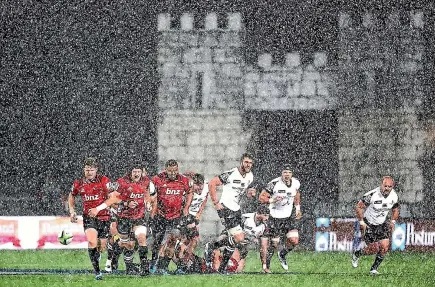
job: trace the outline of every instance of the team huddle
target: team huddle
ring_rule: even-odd
[[[254,243],[259,246],[262,269],[264,273],[271,273],[270,263],[275,251],[283,269],[288,270],[286,255],[299,243],[298,222],[302,215],[301,208],[300,181],[294,178],[292,168],[287,164],[282,167],[282,174],[265,185],[255,181],[252,171],[253,157],[246,153],[241,156],[240,165],[213,178],[208,183],[202,174],[194,172],[179,173],[178,161],[171,159],[166,162],[164,171],[151,178],[148,177],[145,167],[140,164],[132,165],[124,176],[115,181],[98,173],[98,164],[95,158],[87,158],[84,163],[84,177],[74,181],[69,198],[70,217],[72,222],[76,222],[75,197],[80,196],[83,202],[83,223],[88,245],[89,257],[95,272],[95,279],[102,280],[103,274],[100,269],[101,253],[107,248],[108,254],[104,270],[109,273],[117,272],[120,255],[123,255],[127,274],[146,276],[150,274],[168,274],[168,268],[171,261],[177,266],[175,273],[179,274],[194,273],[222,273],[243,272],[248,252],[248,245]],[[195,255],[195,250],[199,242],[199,222],[209,196],[224,227],[219,237],[205,244],[203,257]],[[358,203],[357,215],[364,230],[375,230],[378,224],[369,220],[378,209],[371,207],[370,197],[367,193],[364,200]],[[386,252],[384,246],[385,234],[381,233],[371,239],[370,243],[381,242],[379,251],[382,258],[377,258],[373,268],[375,272]],[[397,195],[396,201],[391,204],[383,206],[383,210],[394,208],[393,216],[398,217]],[[361,250],[353,254],[352,264],[356,268],[359,256],[370,252]],[[152,236],[151,257],[149,261],[147,241]],[[136,251],[139,257],[140,264],[132,262]],[[217,186],[222,186],[222,192],[219,199],[217,195]],[[379,200],[375,200],[373,204],[379,204]]]

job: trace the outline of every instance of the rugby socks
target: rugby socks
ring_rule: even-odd
[[[269,267],[270,269],[270,265],[272,257],[273,257],[275,248],[274,247],[271,243],[267,250],[266,262],[265,263],[268,269]]]
[[[355,251],[353,254],[358,258],[363,255],[363,249],[358,249],[360,250]]]
[[[370,270],[377,270],[382,261],[383,261],[384,257],[385,256],[383,256],[378,252],[376,256],[375,260]]]
[[[113,246],[112,244],[114,243],[110,242],[111,240],[110,238],[107,242],[106,247],[107,245],[107,252],[108,254],[107,258],[108,260],[112,260],[113,254]]]
[[[156,233],[155,236],[154,241],[152,247],[152,252],[151,261],[154,266],[157,262],[158,261],[161,244],[161,243],[163,240],[164,234],[160,233]]]
[[[218,270],[218,272],[223,273],[226,269],[226,267],[231,257],[234,252],[234,249],[227,246],[223,251],[222,254],[222,260]]]
[[[123,253],[124,255],[124,260],[126,267],[126,271],[129,272],[132,268],[133,266],[134,250],[130,250],[125,248]]]
[[[139,246],[138,248],[138,252],[141,264],[142,267],[146,267],[148,270],[148,261],[147,257],[148,251],[148,247],[146,246]]]
[[[160,257],[158,261],[158,269],[162,271],[167,271],[168,269],[169,264],[171,260],[172,259],[166,256],[162,257]]]
[[[118,264],[119,258],[122,252],[123,252],[123,248],[120,247],[117,240],[112,245],[112,256],[111,260],[112,270],[116,270],[118,268]]]
[[[99,260],[100,253],[98,251],[96,247],[94,248],[88,248],[88,251],[89,257],[91,261],[93,267],[96,274],[98,274],[100,273]]]
[[[288,246],[290,247],[283,247],[283,249],[281,251],[281,256],[284,257],[292,250],[293,250],[293,246]]]

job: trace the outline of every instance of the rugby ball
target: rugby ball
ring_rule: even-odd
[[[73,234],[68,230],[64,229],[59,233],[58,237],[58,241],[63,245],[67,245],[71,243],[73,239]]]

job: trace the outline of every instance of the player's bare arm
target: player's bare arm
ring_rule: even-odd
[[[183,210],[183,215],[186,216],[189,214],[189,208],[193,199],[193,192],[191,187],[190,189],[186,194],[186,199],[185,204]]]
[[[153,217],[154,217],[157,212],[157,196],[156,194],[150,197],[151,207],[151,212],[150,216]]]
[[[68,200],[69,209],[70,213],[70,219],[72,223],[78,222],[77,221],[77,215],[75,211],[75,198],[72,193],[69,193]]]
[[[202,203],[195,217],[198,220],[200,220],[202,213],[205,207],[208,200],[207,196]]]
[[[394,231],[395,225],[396,222],[399,217],[399,207],[397,206],[392,209],[391,220],[391,227],[392,231]]]
[[[296,212],[296,217],[294,217],[298,220],[301,219],[302,215],[302,213],[300,203],[301,200],[300,199],[301,197],[300,192],[298,189],[294,199],[294,204]]]
[[[263,189],[260,194],[259,197],[260,204],[261,203],[266,204],[271,202],[269,201],[271,197],[270,196],[269,192],[267,192],[267,191]]]
[[[355,208],[355,210],[356,216],[360,223],[360,228],[365,231],[366,225],[363,219],[364,217],[364,213],[366,206],[365,204],[361,199],[357,204]]]
[[[208,184],[210,197],[214,206],[216,210],[220,210],[224,208],[223,207],[219,202],[217,196],[217,186],[219,186],[223,184],[218,176],[215,176]]]
[[[105,209],[111,206],[113,204],[122,202],[121,201],[121,199],[119,197],[119,193],[116,191],[109,193],[109,197],[106,201],[95,208],[91,208],[89,211],[89,215],[93,217],[96,217],[100,211]]]

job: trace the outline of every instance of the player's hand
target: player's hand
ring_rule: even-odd
[[[285,198],[281,196],[277,196],[275,197],[271,197],[273,198],[269,199],[269,203],[274,203],[282,201],[282,200]]]
[[[214,205],[216,210],[219,210],[223,209],[222,203],[221,205],[218,201],[218,203]]]
[[[78,215],[74,212],[71,212],[70,215],[70,220],[72,223],[76,223],[78,219],[77,216]]]
[[[150,212],[152,210],[152,206],[150,202],[145,202],[146,210],[148,212]]]
[[[91,208],[88,213],[89,213],[89,216],[94,217],[96,217],[99,211],[95,208]]]
[[[247,194],[248,198],[251,198],[256,196],[256,189],[252,188],[250,188],[247,190]]]
[[[300,220],[302,217],[302,211],[298,210],[300,211],[296,211],[296,215],[295,219],[298,220]]]
[[[358,223],[360,223],[360,229],[362,234],[366,234],[365,233],[367,229],[367,226],[365,222],[362,220]]]
[[[397,222],[393,221],[390,221],[391,232],[393,232],[395,229],[395,223]]]
[[[136,201],[132,200],[130,201],[129,201],[127,206],[132,209],[136,207],[138,204]]]

